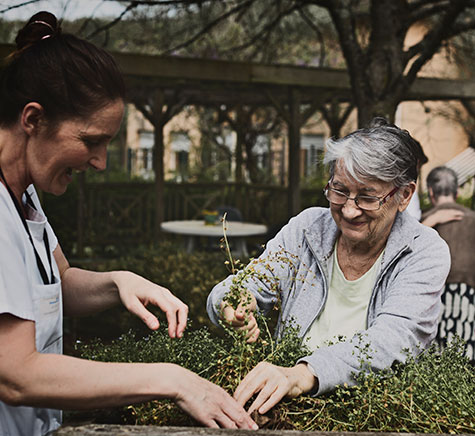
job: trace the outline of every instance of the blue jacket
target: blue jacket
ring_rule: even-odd
[[[319,381],[318,395],[345,383],[351,385],[355,383],[354,374],[362,370],[362,359],[369,362],[372,369],[379,370],[390,366],[396,361],[404,361],[407,357],[406,349],[415,356],[422,348],[427,347],[435,336],[440,308],[440,295],[450,268],[450,254],[446,244],[433,229],[421,224],[407,213],[403,212],[397,215],[389,236],[368,308],[366,330],[348,340],[316,349],[312,354],[301,359],[311,366]],[[278,281],[281,309],[277,330],[279,334],[287,321],[294,320],[300,327],[300,336],[304,335],[324,308],[332,271],[332,254],[339,231],[329,209],[313,207],[306,210],[290,220],[268,244],[256,268],[265,268],[265,272]],[[247,285],[256,298],[259,308],[265,313],[271,310],[278,298],[267,280],[249,279]],[[208,297],[207,308],[210,318],[214,323],[218,322],[218,307],[229,288],[233,275],[215,286]],[[365,344],[370,344],[364,356],[358,350]],[[275,260],[277,252],[284,253],[278,255],[280,261]],[[282,262],[283,255],[290,261]]]

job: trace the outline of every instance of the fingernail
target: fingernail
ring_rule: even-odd
[[[253,431],[254,430],[258,430],[259,428],[259,427],[255,422],[252,426]]]

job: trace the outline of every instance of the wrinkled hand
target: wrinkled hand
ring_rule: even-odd
[[[462,220],[464,216],[464,212],[460,210],[454,209],[440,209],[435,212],[427,217],[422,223],[428,226],[433,227],[440,224],[444,224],[453,221],[458,221]]]
[[[177,298],[167,289],[131,272],[114,272],[113,278],[117,286],[120,298],[125,307],[132,313],[139,317],[152,330],[158,329],[159,323],[158,318],[146,308],[148,304],[152,304],[158,307],[165,313],[168,324],[168,333],[171,338],[181,337],[186,326],[187,321],[188,309],[187,305]]]
[[[194,417],[199,422],[206,426],[214,428],[251,429],[256,430],[258,427],[246,411],[222,388],[204,379],[192,372],[181,368],[184,372],[180,378],[183,388],[179,389],[180,392],[175,400],[176,404],[187,413]]]
[[[249,372],[239,385],[234,394],[234,397],[243,407],[254,394],[258,393],[257,397],[248,409],[249,414],[256,410],[263,415],[279,402],[285,396],[292,398],[312,390],[317,380],[307,367],[307,364],[302,363],[290,368],[282,367],[266,362],[260,362],[254,369]]]
[[[464,212],[460,210],[454,209],[441,209],[434,213],[434,215],[437,215],[438,223],[441,224],[446,223],[452,221],[457,221],[462,220],[464,216]]]
[[[242,298],[238,306],[235,310],[225,302],[223,301],[221,305],[223,320],[236,329],[240,331],[246,331],[246,338],[248,343],[254,343],[258,338],[260,333],[254,313],[257,306],[256,298],[250,293],[246,293]]]

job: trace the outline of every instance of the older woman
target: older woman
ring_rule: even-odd
[[[17,50],[9,59],[0,78],[0,434],[12,436],[35,436],[49,434],[61,425],[61,408],[85,409],[116,406],[168,397],[201,423],[212,427],[257,428],[241,406],[222,389],[193,373],[176,365],[163,363],[147,364],[94,362],[62,355],[62,314],[83,315],[99,311],[120,303],[143,320],[153,330],[158,328],[158,320],[146,307],[149,303],[158,306],[167,316],[169,337],[180,337],[186,325],[188,308],[168,290],[128,271],[98,273],[70,267],[46,218],[33,185],[44,191],[58,195],[63,193],[72,179],[73,171],[105,169],[107,146],[118,130],[124,112],[124,82],[111,55],[88,42],[62,32],[54,16],[46,11],[33,16],[17,36]]]
[[[299,361],[293,368],[285,368],[262,362],[243,379],[234,396],[243,406],[254,394],[258,394],[248,410],[265,413],[285,396],[293,397],[303,393],[322,394],[343,383],[354,384],[354,373],[362,370],[362,360],[368,361],[373,369],[378,370],[405,359],[405,348],[414,353],[429,344],[435,335],[440,302],[440,293],[449,270],[450,260],[447,246],[437,233],[422,225],[405,211],[414,192],[417,175],[417,145],[408,132],[377,118],[372,127],[358,130],[341,139],[328,141],[325,159],[330,168],[330,179],[324,191],[331,208],[309,208],[294,218],[268,243],[262,258],[273,259],[272,252],[290,256],[288,261],[272,269],[270,280],[248,280],[246,293],[236,309],[222,302],[231,284],[231,277],[214,287],[208,299],[208,314],[215,323],[221,316],[234,327],[245,331],[250,343],[260,335],[253,312],[257,308],[267,312],[279,298],[281,305],[278,329],[287,321],[294,319],[300,326],[302,336],[313,352]],[[270,288],[276,279],[279,285],[279,296]],[[269,262],[256,262],[256,268]],[[366,351],[360,351],[368,343]]]

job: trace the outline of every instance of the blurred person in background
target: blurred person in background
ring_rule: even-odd
[[[435,229],[447,243],[449,247],[452,261],[450,270],[442,297],[443,306],[436,339],[440,346],[444,347],[456,334],[466,341],[466,355],[475,363],[475,212],[457,203],[458,182],[456,173],[448,167],[440,166],[431,170],[427,178],[427,188],[433,208],[423,214],[422,223]]]

